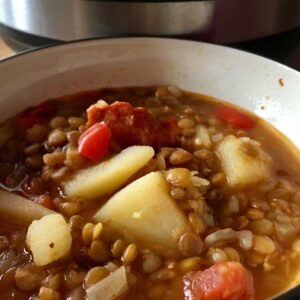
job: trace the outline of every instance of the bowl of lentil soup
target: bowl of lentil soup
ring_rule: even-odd
[[[299,135],[295,128],[300,128],[299,114],[300,76],[297,72],[269,60],[228,48],[201,43],[163,39],[126,38],[77,42],[43,49],[0,62],[1,101],[0,152],[0,299],[89,299],[113,300],[118,299],[228,300],[268,299],[298,284],[300,246]]]

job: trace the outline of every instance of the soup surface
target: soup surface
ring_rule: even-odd
[[[163,87],[107,89],[47,101],[38,106],[30,108],[5,122],[0,129],[0,258],[0,299],[77,300],[81,299],[192,300],[236,300],[267,299],[286,289],[294,280],[299,269],[300,241],[300,169],[298,153],[282,136],[257,117],[242,110],[204,96],[181,91],[175,86]]]

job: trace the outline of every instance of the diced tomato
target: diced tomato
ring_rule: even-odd
[[[111,134],[110,130],[107,125],[103,123],[96,123],[86,130],[80,137],[78,143],[78,150],[81,155],[86,157],[93,161],[98,161],[102,158],[108,154],[109,147],[109,143],[111,138]]]
[[[52,209],[52,211],[55,207],[50,197],[51,196],[45,195],[43,195],[39,197],[34,201],[45,207],[49,209]]]
[[[186,300],[254,300],[254,289],[252,276],[240,263],[234,262],[225,262],[216,264],[206,270],[187,274],[184,278],[184,292]]]
[[[221,104],[217,107],[216,114],[217,118],[223,122],[231,124],[235,128],[248,130],[252,128],[253,128],[254,124],[255,124],[254,120],[242,112],[232,107],[222,104]]]
[[[32,127],[36,124],[41,122],[41,119],[39,117],[31,116],[23,116],[25,117],[20,117],[17,121],[17,123],[21,128],[28,129]]]
[[[112,136],[122,149],[123,148],[133,145],[149,145],[158,148],[164,145],[174,146],[177,142],[177,138],[179,131],[174,122],[173,125],[169,124],[162,124],[152,115],[146,110],[140,107],[132,107],[131,103],[123,102],[115,102],[113,104],[101,107],[93,105],[87,110],[88,118],[87,126],[91,126],[98,122],[103,122],[111,129]]]

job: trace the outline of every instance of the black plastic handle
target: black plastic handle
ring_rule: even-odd
[[[271,299],[274,300],[299,300],[300,298],[300,285],[297,286],[280,295],[273,298]]]

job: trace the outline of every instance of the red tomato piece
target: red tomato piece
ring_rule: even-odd
[[[43,195],[39,197],[34,201],[41,205],[49,209],[50,209],[54,210],[55,208],[55,207],[50,197],[51,196],[45,195]]]
[[[226,123],[232,124],[231,125],[236,128],[248,130],[254,127],[254,120],[242,112],[232,107],[225,105],[222,104],[217,107],[216,114],[218,119]]]
[[[103,157],[107,155],[109,148],[109,143],[111,138],[111,134],[110,130],[107,125],[103,123],[96,123],[86,130],[80,137],[78,143],[78,149],[80,154],[88,158],[93,161],[99,161]]]
[[[203,271],[188,273],[184,278],[184,292],[186,300],[254,300],[254,289],[252,276],[240,263],[234,262],[225,262],[216,264],[209,268]]]
[[[177,123],[171,122],[161,123],[145,109],[140,107],[133,107],[129,102],[116,102],[112,104],[102,107],[93,104],[87,111],[88,117],[88,121],[87,126],[89,127],[98,122],[104,122],[109,128],[115,141],[116,141],[122,149],[132,145],[148,145],[157,148],[165,145],[172,146],[176,146],[178,139],[179,130]]]
[[[96,123],[103,121],[111,131],[114,140],[118,143],[121,148],[125,148],[132,145],[146,145],[158,148],[164,146],[164,145],[173,146],[177,145],[178,141],[179,127],[173,121],[168,124],[161,123],[145,109],[141,107],[133,107],[129,102],[114,102],[116,103],[102,107],[93,104],[88,110],[88,120],[87,127],[91,126]]]
[[[23,116],[25,117],[20,117],[17,121],[17,123],[21,128],[28,129],[32,127],[36,124],[41,122],[41,119],[39,117],[31,116]]]

